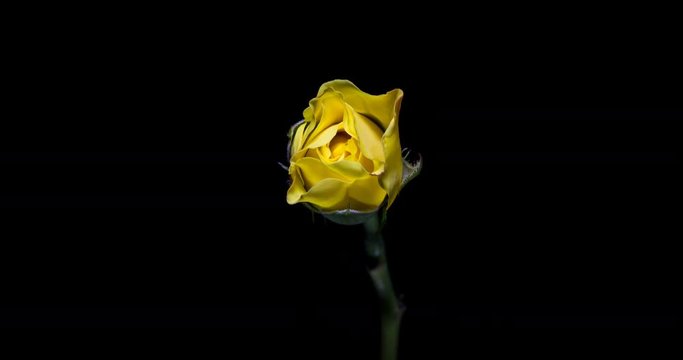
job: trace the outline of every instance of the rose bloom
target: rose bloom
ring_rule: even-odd
[[[288,204],[306,203],[317,211],[325,213],[348,211],[368,213],[377,211],[384,202],[387,208],[391,206],[404,183],[418,173],[420,164],[404,163],[399,139],[398,118],[404,92],[398,88],[382,95],[369,95],[347,80],[334,80],[321,85],[317,95],[303,112],[304,120],[294,125],[290,131],[289,155],[290,161],[288,170],[291,178],[291,185],[287,193]]]

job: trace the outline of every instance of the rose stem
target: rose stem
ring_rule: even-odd
[[[366,249],[367,255],[377,264],[372,268],[367,268],[371,277],[379,299],[381,316],[381,360],[396,360],[398,350],[400,323],[405,307],[400,303],[395,294],[388,269],[384,243],[381,232],[380,222],[378,216],[374,216],[364,223],[366,232]]]

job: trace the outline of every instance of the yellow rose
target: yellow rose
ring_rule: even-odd
[[[287,194],[288,204],[307,203],[315,210],[327,214],[338,213],[375,213],[386,200],[386,209],[392,205],[402,186],[419,171],[421,163],[411,164],[404,161],[399,138],[398,119],[403,93],[399,88],[382,95],[371,95],[363,92],[348,80],[333,80],[322,85],[316,98],[312,99],[303,113],[304,120],[294,125],[290,131],[289,155],[290,159],[289,172],[292,182]]]

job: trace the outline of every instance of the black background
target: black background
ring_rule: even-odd
[[[666,20],[649,34],[599,18],[587,29],[569,20],[553,27],[554,17],[535,23],[484,16],[475,21],[461,14],[456,22],[401,19],[377,23],[361,34],[275,22],[261,33],[260,24],[240,25],[222,18],[148,16],[88,19],[74,23],[65,21],[37,30],[27,26],[16,31],[32,41],[17,41],[6,113],[2,133],[0,206],[3,210],[1,326],[212,326],[261,331],[270,329],[320,338],[323,344],[354,354],[375,349],[379,329],[374,293],[363,266],[362,229],[342,227],[312,216],[304,207],[286,205],[287,174],[277,163],[286,161],[286,133],[324,81],[347,78],[369,93],[383,93],[397,87],[405,91],[400,123],[402,145],[424,155],[424,172],[403,190],[390,212],[385,234],[394,282],[408,307],[403,326],[403,348],[419,350],[426,335],[448,333],[471,327],[667,327],[680,325],[679,264],[674,245],[679,238],[680,159],[674,149],[676,122],[680,122],[680,79],[671,45],[664,39]]]

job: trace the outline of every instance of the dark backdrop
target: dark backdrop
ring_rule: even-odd
[[[425,335],[472,327],[651,327],[680,325],[679,298],[674,296],[681,272],[674,245],[679,239],[680,159],[674,151],[674,124],[681,121],[679,80],[669,48],[653,40],[635,42],[626,29],[618,35],[533,30],[509,25],[490,32],[483,25],[462,33],[457,26],[422,33],[406,27],[407,20],[397,20],[399,31],[378,25],[371,40],[319,29],[256,32],[244,37],[239,26],[219,21],[193,21],[189,27],[158,25],[144,19],[133,24],[57,26],[50,31],[26,32],[33,42],[19,42],[13,83],[2,133],[0,206],[3,210],[1,326],[212,326],[313,335],[340,350],[372,349],[378,340],[377,311],[373,291],[365,273],[361,229],[341,227],[311,216],[304,207],[286,205],[287,174],[277,163],[286,161],[286,133],[324,81],[347,77],[368,93],[382,93],[398,87],[406,91],[400,121],[402,144],[424,155],[424,172],[401,193],[390,213],[385,233],[393,279],[408,306],[403,329],[403,347],[417,349]]]

